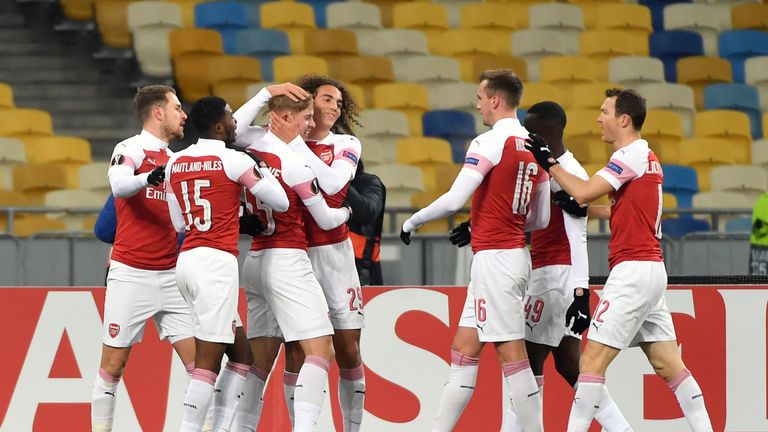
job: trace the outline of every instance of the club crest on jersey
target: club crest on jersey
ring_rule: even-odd
[[[342,154],[343,156],[344,157],[350,160],[354,163],[357,164],[358,162],[358,156],[353,153],[346,150],[344,150]]]
[[[617,173],[617,174],[621,174],[623,172],[623,168],[622,168],[617,164],[613,162],[609,162],[607,168]]]
[[[329,149],[324,149],[321,151],[319,156],[321,160],[327,164],[329,164],[333,159],[333,152],[332,150],[328,148]]]
[[[114,338],[118,335],[120,331],[120,327],[118,324],[114,323],[110,323],[108,330],[110,337]]]
[[[479,159],[474,157],[466,157],[464,163],[477,166],[479,163]]]
[[[111,166],[122,165],[125,160],[125,158],[123,155],[119,154],[117,155],[115,155],[111,161]]]

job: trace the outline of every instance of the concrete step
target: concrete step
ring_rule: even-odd
[[[16,12],[4,12],[0,14],[0,28],[22,27],[25,23],[25,20],[23,14]]]
[[[111,113],[61,113],[52,112],[54,130],[79,128],[98,129],[118,129],[123,128],[128,124],[132,124],[132,117],[130,113],[117,114]]]
[[[134,92],[122,83],[116,84],[107,84],[101,81],[88,84],[78,83],[66,83],[46,85],[41,85],[29,83],[13,85],[14,96],[21,99],[28,98],[58,98],[80,100],[82,99],[132,97]]]
[[[14,86],[17,84],[31,84],[36,83],[40,85],[44,85],[56,83],[83,83],[96,81],[100,79],[101,75],[98,70],[88,69],[83,69],[79,70],[71,69],[52,70],[0,70],[0,82],[5,82]]]
[[[65,70],[84,70],[95,69],[96,65],[87,60],[83,62],[83,59],[73,55],[67,55],[63,53],[58,55],[53,54],[39,55],[4,55],[0,69],[7,71],[12,70],[23,70],[27,69],[42,70],[58,69]]]
[[[15,102],[18,107],[45,109],[52,113],[57,113],[61,112],[70,113],[92,113],[107,112],[117,114],[133,114],[132,101],[129,97],[124,97],[80,98],[76,99],[60,98],[23,98],[15,97]]]
[[[22,27],[12,27],[8,28],[3,25],[0,29],[0,40],[4,42],[50,42],[50,37],[48,34]]]
[[[22,55],[26,54],[33,55],[46,55],[50,54],[55,55],[62,55],[72,51],[70,48],[46,42],[37,42],[23,41],[24,42],[15,41],[17,42],[1,40],[0,43],[0,55],[4,56],[9,55]]]

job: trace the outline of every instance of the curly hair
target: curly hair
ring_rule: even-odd
[[[301,87],[315,98],[318,88],[324,85],[330,85],[340,90],[342,97],[342,104],[339,117],[335,123],[331,128],[331,132],[339,134],[343,134],[354,135],[353,126],[361,126],[358,120],[359,108],[354,99],[350,91],[338,80],[325,76],[313,74],[303,76],[298,80],[297,85]]]

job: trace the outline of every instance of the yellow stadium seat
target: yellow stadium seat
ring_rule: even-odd
[[[412,136],[422,136],[422,114],[430,109],[428,95],[426,88],[418,84],[408,83],[388,83],[375,86],[374,91],[374,107],[382,109],[386,109],[397,110],[405,113],[409,121],[409,129]]]
[[[329,75],[328,63],[322,57],[299,55],[290,55],[288,56],[281,56],[274,59],[273,67],[274,69],[274,80],[277,82],[295,81],[300,77],[309,74]]]
[[[174,70],[176,85],[180,92],[180,98],[187,102],[192,103],[198,99],[203,97],[212,95],[210,70],[208,66],[209,61],[217,57],[223,56],[221,54],[196,53],[198,54],[185,54],[174,60]]]
[[[478,55],[471,59],[471,68],[468,75],[464,75],[465,70],[462,65],[462,80],[468,82],[476,82],[483,71],[494,69],[510,69],[523,81],[528,81],[528,73],[526,61],[520,57],[505,55],[488,56],[482,55]],[[460,65],[462,60],[460,59]]]
[[[211,86],[211,94],[224,98],[234,110],[246,102],[246,90],[249,85],[262,81],[259,61],[253,57],[243,56],[222,55],[213,57],[207,61],[208,67],[208,75]]]
[[[596,29],[619,30],[631,33],[633,37],[643,40],[647,42],[648,37],[653,30],[652,25],[650,9],[646,6],[638,4],[620,3],[614,3],[610,4],[602,4],[597,10],[597,15],[595,25]],[[646,42],[646,51],[635,53],[642,55],[648,55]]]
[[[540,64],[541,81],[553,84],[562,84],[569,85],[594,82],[598,80],[598,76],[595,63],[591,58],[579,56],[552,56],[541,59]]]
[[[599,138],[595,138],[577,137],[578,138],[568,140],[566,144],[570,150],[578,160],[589,163],[598,163],[607,161],[612,151],[612,147],[608,144],[604,142]]]
[[[282,1],[276,1],[262,4],[260,12],[261,26],[264,28],[270,28],[285,31],[289,37],[291,52],[295,54],[305,54],[304,35],[307,30],[316,28],[313,7],[305,3]]]
[[[420,165],[426,191],[433,191],[441,193],[448,191],[454,182],[459,172],[462,168],[462,164],[446,163],[438,163],[440,164],[424,165]]]
[[[397,155],[399,163],[408,165],[425,166],[448,164],[453,164],[451,154],[451,148],[449,142],[439,138],[423,137],[401,139],[397,144]]]
[[[697,110],[704,110],[704,87],[710,84],[732,82],[732,72],[730,62],[724,58],[704,56],[681,57],[677,62],[677,82],[683,84],[690,86],[694,92],[694,97]]]
[[[448,28],[448,20],[447,9],[442,4],[436,3],[408,2],[396,3],[393,8],[393,27],[410,29],[422,31],[426,35],[429,47],[431,52],[436,52],[440,49],[441,43],[441,36]]]
[[[27,207],[33,205],[29,202],[29,198],[23,194],[18,192],[4,191],[0,191],[0,207]],[[8,220],[6,212],[0,212],[0,233],[7,233],[7,224]],[[18,221],[20,216],[16,216],[14,221]]]
[[[600,162],[601,160],[593,160],[601,156],[600,147],[594,143],[601,142],[601,132],[597,122],[597,117],[599,113],[592,110],[569,110],[567,113],[567,124],[564,133],[564,141],[567,147],[573,150],[576,157],[584,162]],[[587,158],[581,156],[579,153],[583,153],[588,154]],[[603,156],[602,161],[607,160]]]
[[[12,174],[14,190],[25,194],[29,199],[31,205],[43,204],[43,195],[49,191],[63,189],[67,186],[63,180],[67,178],[67,172],[64,167],[56,164],[24,164],[14,167]]]
[[[569,104],[568,109],[592,109],[597,113],[605,100],[605,90],[612,88],[623,88],[623,86],[608,82],[595,82],[593,83],[583,83],[575,84],[566,88],[569,94],[568,98]]]
[[[429,205],[443,194],[443,192],[428,190],[427,191],[415,193],[412,197],[411,201],[411,205],[416,208],[423,208]],[[418,228],[417,232],[423,234],[429,233],[438,234],[445,234],[449,232],[450,227],[448,218],[443,218],[425,224]]]
[[[553,101],[565,106],[569,104],[563,92],[561,92],[559,87],[550,83],[540,82],[529,82],[524,84],[523,93],[519,108],[527,109],[536,103],[543,101]]]
[[[729,165],[737,162],[737,155],[731,151],[732,147],[728,141],[716,138],[695,138],[682,140],[680,144],[680,164],[687,165],[693,167],[697,172],[700,191],[709,191],[711,188],[711,181],[710,172],[713,167],[720,165]]]
[[[4,110],[0,116],[0,136],[23,138],[30,136],[48,136],[53,134],[52,120],[50,114],[46,111],[31,109],[16,108],[18,109]]]
[[[679,114],[673,111],[657,109],[649,109],[646,114],[646,118],[641,131],[642,137],[648,141],[650,147],[662,163],[673,164],[680,164],[680,152],[679,147],[683,137],[682,121]]]
[[[169,36],[169,43],[171,56],[174,61],[181,56],[201,54],[224,54],[222,37],[220,33],[214,30],[209,29],[187,28],[172,30]]]
[[[0,83],[0,110],[13,109],[15,108],[15,105],[13,95],[13,91],[11,86],[5,83]]]
[[[96,0],[95,5],[96,22],[102,41],[107,47],[126,49],[131,47],[131,35],[128,27],[127,8],[131,1],[129,0]]]
[[[364,97],[359,98],[360,102],[369,106],[373,104],[373,90],[374,86],[379,84],[393,82],[394,78],[394,73],[392,63],[389,58],[374,56],[358,56],[356,57],[346,57],[328,61],[330,75],[347,83],[352,83],[361,87]]]
[[[26,162],[25,148],[23,142],[19,139],[7,137],[0,137],[0,182],[3,188],[10,190],[12,189],[12,175],[11,175],[13,167]]]
[[[27,157],[27,162],[35,164],[55,164],[63,167],[66,171],[67,175],[65,179],[62,179],[62,187],[75,188],[79,187],[79,169],[83,165],[91,162],[91,147],[89,142],[83,138],[60,136],[49,136],[47,137],[28,137],[23,140],[25,145]]]
[[[66,231],[67,228],[65,223],[59,220],[49,218],[44,215],[29,215],[15,219],[14,221],[14,230],[13,235],[17,237],[30,237],[41,233]]]
[[[76,21],[90,21],[94,20],[94,0],[60,0],[59,4],[60,4],[62,12],[66,18]]]
[[[483,55],[509,55],[511,51],[511,43],[510,45],[511,32],[506,30],[495,31],[486,29],[459,28],[447,31],[441,37],[442,41],[438,50],[431,50],[433,54],[450,56]]]
[[[676,196],[670,193],[663,193],[662,196],[662,205],[663,209],[673,209],[677,208],[677,201]]]
[[[709,110],[696,113],[695,121],[695,137],[720,138],[726,140],[729,144],[723,148],[735,156],[734,162],[738,163],[747,164],[751,164],[751,145],[752,139],[749,118],[745,113],[729,110]]]
[[[356,35],[352,31],[337,29],[313,29],[305,31],[305,48],[306,54],[325,58],[328,61],[338,58],[353,56],[357,55],[358,51]]]
[[[538,81],[540,78],[540,63],[541,59],[551,56],[560,55],[565,55],[569,53],[567,38],[556,31],[537,29],[532,29],[528,30],[521,30],[515,31],[512,35],[512,54],[525,59],[528,67],[528,79],[532,81]]]
[[[731,10],[731,16],[732,24],[734,29],[747,29],[760,30],[764,31],[768,30],[768,5],[757,3],[746,3],[742,4],[735,4]]]
[[[105,196],[111,193],[111,187],[107,176],[109,165],[104,162],[98,162],[81,165],[79,172],[79,188],[99,193]]]
[[[580,55],[590,58],[595,62],[595,69],[598,80],[607,81],[609,78],[609,70],[608,66],[611,59],[622,56],[626,56],[638,54],[644,55],[638,52],[636,37],[629,32],[617,30],[592,30],[583,32],[579,36],[579,43]]]
[[[607,161],[603,161],[600,163],[596,162],[592,163],[582,163],[582,166],[585,170],[588,176],[591,177],[595,175],[601,169],[606,166]]]
[[[511,32],[521,28],[520,19],[514,15],[518,10],[513,5],[505,4],[484,3],[480,2],[476,3],[463,3],[460,8],[460,30],[483,30],[485,33],[475,33],[475,35],[484,38],[488,47],[496,50],[498,54],[510,54],[511,50],[510,43]],[[447,40],[446,45],[452,42]]]
[[[506,14],[509,18],[511,23],[514,23],[514,27],[518,29],[524,29],[529,27],[529,11],[532,6],[540,3],[540,2],[524,0],[490,0],[486,3],[495,4],[502,4],[512,9],[511,12],[507,12]]]
[[[342,82],[349,92],[357,107],[360,111],[367,109],[367,104],[365,98],[365,94],[363,88],[359,85],[347,82]]]
[[[44,206],[51,207],[73,209],[98,209],[103,205],[105,197],[103,195],[90,191],[82,190],[65,189],[48,192],[44,195]],[[91,216],[84,213],[76,213],[72,214],[66,213],[54,213],[53,217],[65,223],[67,230],[83,230],[85,220]]]
[[[749,201],[750,207],[768,190],[768,176],[762,168],[750,165],[727,165],[713,168],[711,174],[712,191],[737,192],[747,197]]]
[[[166,0],[175,4],[179,7],[181,15],[182,22],[182,26],[186,28],[195,28],[195,6],[206,0]]]
[[[764,112],[762,117],[763,133],[763,137],[768,137],[768,112]]]

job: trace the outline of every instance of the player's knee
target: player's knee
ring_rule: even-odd
[[[579,369],[579,360],[575,359],[569,360],[561,359],[555,361],[556,370],[570,385],[574,385],[578,379]]]
[[[340,368],[345,369],[353,368],[359,366],[361,362],[359,347],[357,344],[351,343],[340,347],[335,347],[335,354],[336,360]]]
[[[655,373],[660,377],[666,381],[669,381],[675,378],[680,371],[682,370],[682,366],[677,364],[679,363],[673,360],[675,359],[659,358],[653,358],[649,359],[650,363],[653,368]]]

